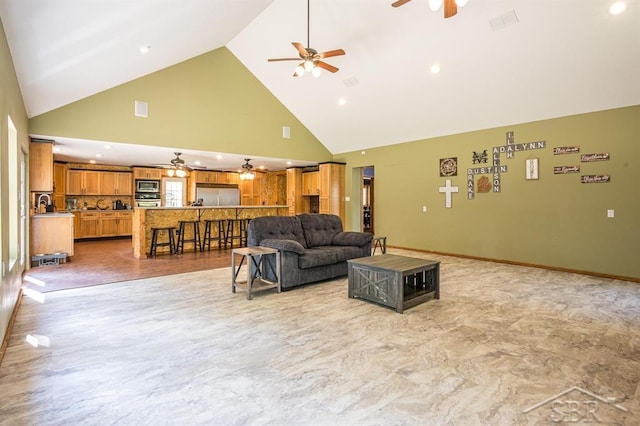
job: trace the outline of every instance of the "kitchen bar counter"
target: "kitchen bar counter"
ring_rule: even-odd
[[[258,206],[247,206],[237,205],[235,206],[210,206],[176,207],[157,207],[135,208],[133,218],[133,251],[134,257],[141,259],[147,258],[151,240],[151,227],[178,227],[178,220],[197,220],[202,222],[206,220],[252,218],[263,216],[283,216],[288,215],[288,206],[284,205]],[[201,233],[204,229],[204,224],[201,224]]]

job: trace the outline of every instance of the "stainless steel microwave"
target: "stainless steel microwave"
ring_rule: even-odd
[[[160,180],[136,180],[136,192],[143,192],[160,193]]]

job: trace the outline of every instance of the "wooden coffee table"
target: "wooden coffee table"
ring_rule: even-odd
[[[389,254],[379,255],[348,260],[348,294],[350,298],[360,298],[374,302],[393,308],[399,313],[403,313],[403,310],[432,299],[439,299],[439,261],[435,261]]]

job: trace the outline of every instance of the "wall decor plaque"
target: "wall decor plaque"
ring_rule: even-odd
[[[606,183],[610,182],[610,175],[606,174],[602,174],[600,175],[582,175],[581,178],[581,182],[584,183]]]
[[[553,153],[554,155],[567,154],[576,153],[580,152],[580,147],[578,146],[571,146],[567,147],[554,147],[553,149]]]
[[[554,166],[554,174],[562,174],[575,173],[580,172],[580,168],[579,164],[574,166]]]
[[[486,148],[485,150],[479,153],[478,153],[474,151],[472,155],[472,164],[488,163],[488,156]]]
[[[581,155],[581,162],[582,162],[605,161],[610,159],[610,157],[609,153],[595,153],[591,154],[587,154]]]
[[[440,177],[457,176],[457,157],[448,158],[440,159]]]
[[[491,183],[488,177],[486,176],[482,176],[478,179],[477,184],[477,192],[480,193],[488,193],[491,189]]]
[[[525,163],[525,178],[528,180],[535,180],[539,178],[538,168],[539,164],[539,159],[534,157],[535,158],[528,158]]]

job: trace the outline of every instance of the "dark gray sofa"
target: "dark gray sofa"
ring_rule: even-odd
[[[247,245],[271,247],[281,251],[281,287],[285,289],[304,284],[347,275],[347,260],[371,255],[372,234],[361,232],[343,232],[342,222],[339,216],[328,214],[302,214],[295,216],[269,216],[254,218],[249,223],[247,231]],[[275,256],[268,256],[265,261],[270,264],[265,268],[267,278],[274,280],[273,275]]]

